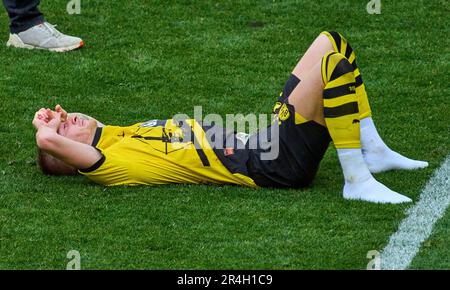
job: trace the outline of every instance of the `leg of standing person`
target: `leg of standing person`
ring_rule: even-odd
[[[40,4],[40,0],[3,0],[4,5],[8,13],[10,20],[10,36],[6,46],[19,48],[38,49],[42,49],[59,52],[63,52],[73,50],[84,46],[84,42],[80,38],[66,35],[55,29],[55,26],[45,21],[43,14],[39,11],[38,6]]]
[[[17,0],[3,0],[4,5],[10,19],[10,30],[12,34],[17,34],[45,21],[43,14],[39,11],[38,6],[41,0],[29,0],[25,1]]]

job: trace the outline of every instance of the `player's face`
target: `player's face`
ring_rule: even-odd
[[[97,127],[97,123],[96,120],[87,117],[81,114],[73,113],[74,114],[69,114],[66,121],[61,123],[57,133],[72,140],[83,143],[89,144],[94,134]]]

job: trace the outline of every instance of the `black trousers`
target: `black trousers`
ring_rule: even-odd
[[[38,6],[41,0],[3,0],[4,5],[8,13],[10,20],[10,29],[11,33],[18,33],[24,31],[33,26],[44,21],[44,17],[42,13],[38,10]]]

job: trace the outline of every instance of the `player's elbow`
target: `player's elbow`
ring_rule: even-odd
[[[43,173],[47,175],[74,175],[78,173],[77,169],[71,166],[51,155],[42,149],[38,148],[37,153],[37,164]]]
[[[50,150],[52,147],[53,142],[51,134],[49,134],[46,132],[38,131],[36,134],[36,143],[39,149],[46,151]]]
[[[54,156],[54,153],[58,151],[57,138],[57,134],[49,131],[43,131],[39,130],[36,134],[36,142],[38,149],[37,164],[44,174],[51,175],[73,175],[77,174],[77,169]]]

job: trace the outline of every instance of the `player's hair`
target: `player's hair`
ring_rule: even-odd
[[[37,150],[37,163],[42,172],[47,175],[75,175],[78,173],[77,169],[56,158],[42,150],[39,147]]]

